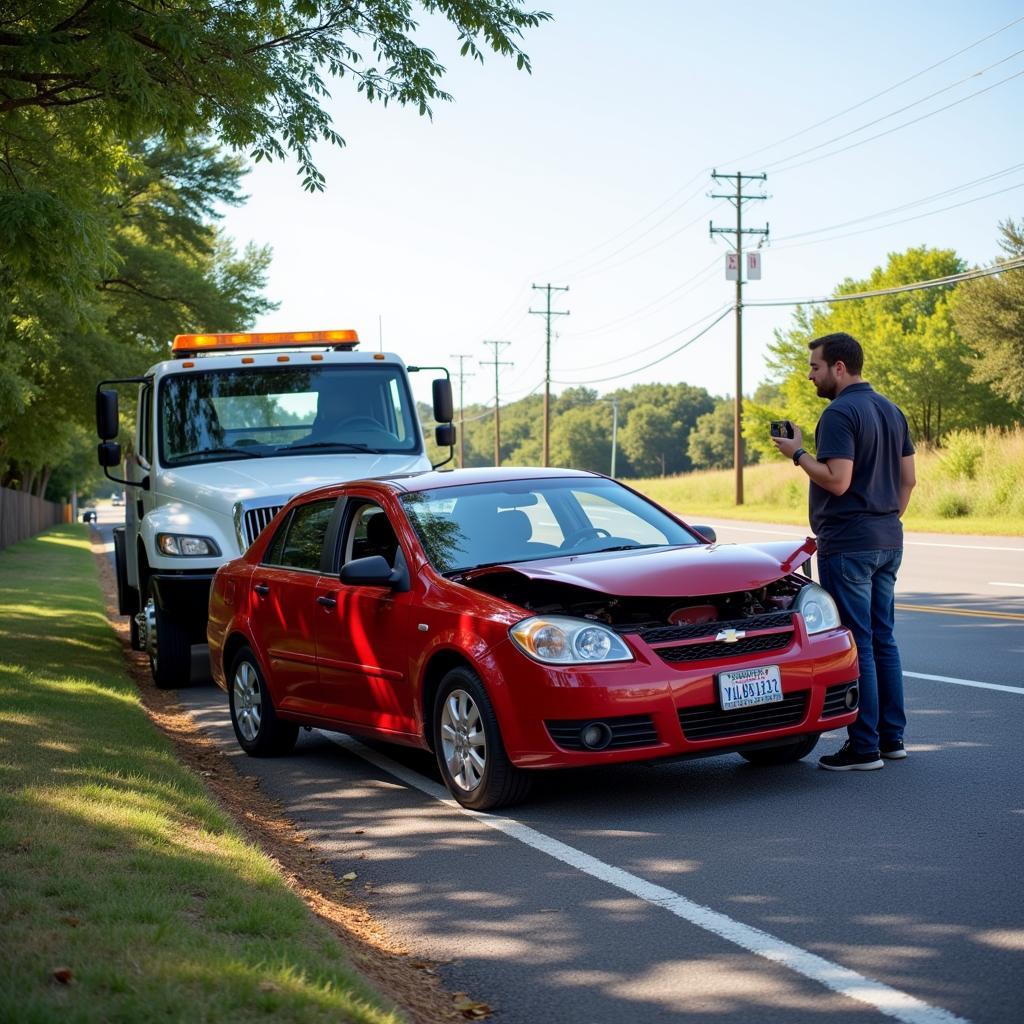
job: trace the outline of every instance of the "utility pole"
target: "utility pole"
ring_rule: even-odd
[[[464,360],[472,358],[472,356],[464,354],[451,354],[450,358],[459,360],[459,368],[457,372],[459,382],[459,407],[458,424],[459,468],[464,468],[464,451],[463,390],[464,379],[475,375],[465,371],[463,367]]]
[[[505,361],[499,361],[498,356],[502,349],[509,346],[511,342],[499,340],[485,340],[482,344],[493,346],[494,359],[490,361],[480,361],[480,365],[493,365],[495,376],[495,466],[499,468],[501,464],[500,453],[500,411],[499,388],[499,366],[513,366],[513,362]]]
[[[612,396],[611,398],[601,400],[609,402],[612,406],[613,412],[610,467],[610,476],[615,479],[616,471],[617,437],[617,428],[619,404],[619,400],[618,396]]]
[[[769,232],[768,224],[763,228],[742,228],[742,207],[745,200],[766,199],[765,195],[743,195],[743,185],[745,181],[766,181],[766,174],[753,175],[738,173],[732,174],[720,174],[713,169],[712,176],[714,181],[734,181],[736,191],[732,194],[712,194],[711,198],[726,199],[734,204],[736,211],[736,228],[716,228],[712,221],[709,225],[711,237],[717,234],[734,234],[733,246],[736,254],[735,340],[736,386],[734,413],[734,445],[735,505],[744,504],[743,483],[742,398],[742,317],[743,251],[742,242],[744,234],[767,236]]]
[[[568,286],[554,286],[549,283],[544,286],[533,284],[532,289],[546,291],[547,296],[546,309],[537,311],[530,309],[529,313],[535,315],[541,315],[546,317],[546,343],[545,384],[543,414],[543,467],[549,466],[550,411],[550,374],[551,340],[551,316],[569,315],[569,311],[553,311],[551,307],[551,292],[568,291]]]

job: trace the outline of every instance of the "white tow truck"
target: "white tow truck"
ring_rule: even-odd
[[[216,568],[243,553],[284,504],[297,493],[329,482],[431,470],[408,375],[422,369],[442,370],[446,376],[432,381],[436,444],[449,447],[449,462],[455,439],[450,380],[444,367],[407,367],[395,354],[358,352],[356,331],[177,335],[170,359],[156,364],[140,377],[101,381],[97,388],[98,459],[108,477],[126,488],[125,526],[114,531],[119,613],[130,616],[132,646],[148,653],[155,684],[163,689],[189,681],[192,644],[205,643],[209,589]],[[121,463],[117,384],[138,386],[136,428],[122,480],[109,472]]]

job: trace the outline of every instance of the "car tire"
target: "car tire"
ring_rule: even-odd
[[[434,701],[432,719],[432,731],[435,753],[442,778],[451,795],[463,806],[478,811],[485,811],[522,801],[529,791],[532,781],[528,773],[516,768],[507,757],[493,706],[479,677],[470,668],[458,667],[449,671],[442,680]]]
[[[278,719],[269,691],[253,651],[248,647],[243,647],[236,655],[231,665],[228,689],[231,722],[239,745],[248,755],[256,757],[269,757],[287,754],[293,749],[298,735],[299,726]]]
[[[797,740],[775,746],[745,751],[740,751],[740,755],[750,763],[759,766],[768,766],[788,764],[799,760],[807,756],[814,750],[819,738],[819,734],[813,734],[806,736],[802,736]]]
[[[151,671],[155,685],[161,690],[189,684],[191,669],[191,645],[187,630],[160,606],[154,583],[150,581],[147,591],[147,605],[145,610],[148,620],[146,650],[149,656]]]

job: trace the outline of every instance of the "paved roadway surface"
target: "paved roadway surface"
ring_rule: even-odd
[[[196,682],[179,693],[197,722],[220,742],[243,773],[257,775],[341,874],[357,871],[354,891],[416,956],[440,960],[445,983],[493,1006],[499,1024],[641,1021],[794,1024],[900,1021],[928,1024],[1024,1021],[1024,765],[1021,755],[1024,686],[1024,539],[909,535],[899,587],[897,623],[906,676],[909,758],[872,773],[823,773],[814,757],[839,745],[842,736],[828,733],[808,761],[771,770],[754,769],[736,756],[673,764],[562,773],[545,778],[528,803],[503,817],[470,815],[445,798],[430,758],[418,753],[357,743],[337,734],[303,733],[294,756],[272,762],[247,759],[233,742],[224,695],[209,682],[202,647],[194,650]],[[801,534],[796,528],[720,522],[720,541],[752,542]]]

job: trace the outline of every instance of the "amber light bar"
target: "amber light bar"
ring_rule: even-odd
[[[309,345],[329,345],[351,349],[360,342],[356,330],[329,330],[324,331],[251,333],[182,334],[175,337],[172,346],[172,354],[176,356],[191,355],[206,351],[227,351],[245,349],[263,349]]]

